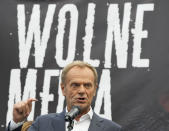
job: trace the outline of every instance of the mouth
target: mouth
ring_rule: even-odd
[[[82,97],[80,97],[76,99],[78,103],[86,103],[87,99],[88,98]]]

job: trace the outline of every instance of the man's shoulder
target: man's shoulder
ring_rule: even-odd
[[[116,129],[117,131],[121,131],[121,125],[120,125],[117,123],[111,120],[104,118],[100,116],[95,113],[94,112],[95,119],[99,120],[105,127],[108,131],[112,129]]]
[[[113,128],[121,129],[121,125],[120,125],[117,123],[111,120],[105,118],[101,118],[103,119],[103,124],[105,124],[110,128],[114,127]]]
[[[37,120],[41,120],[39,121],[44,120],[49,120],[49,121],[53,119],[59,119],[61,117],[61,113],[48,113],[50,114],[41,115],[37,117]]]
[[[38,116],[40,118],[52,118],[57,117],[59,113],[51,113],[47,114]]]
[[[117,123],[113,121],[103,118],[101,118],[105,121],[103,122],[114,127],[121,128],[121,126]]]

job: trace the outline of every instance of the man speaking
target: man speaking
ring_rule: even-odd
[[[76,131],[122,131],[121,126],[109,120],[100,117],[92,110],[91,105],[93,97],[96,95],[96,90],[98,86],[97,81],[98,81],[96,69],[87,63],[80,61],[74,61],[65,67],[62,72],[61,79],[61,84],[62,94],[65,96],[66,100],[66,108],[60,113],[54,113],[40,116],[36,118],[36,119],[31,125],[28,130],[29,131],[71,131],[69,130]],[[31,98],[26,101],[22,101],[15,104],[13,110],[13,120],[11,120],[10,124],[9,122],[8,131],[21,131],[21,129],[25,119],[27,118],[31,111],[33,101],[37,101],[35,100],[37,99]]]

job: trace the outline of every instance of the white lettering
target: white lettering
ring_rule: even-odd
[[[105,54],[105,68],[111,68],[111,61],[112,51],[113,37],[114,35],[115,45],[117,60],[117,67],[122,68],[126,68],[127,66],[127,52],[128,48],[129,32],[129,26],[131,10],[131,3],[125,3],[124,8],[123,22],[122,31],[120,31],[121,26],[120,28],[119,11],[118,4],[110,4],[109,8],[108,9],[108,16],[107,20],[108,24],[108,28],[106,41]]]
[[[108,118],[106,119],[108,119],[112,120],[111,107],[111,85],[110,74],[110,70],[106,69],[104,69],[103,68],[102,73],[100,80],[99,87],[97,94],[97,97],[95,103],[94,111],[98,114],[100,113],[101,108],[103,100],[104,97],[104,115],[101,116]]]
[[[40,26],[40,6],[38,5],[34,5],[33,8],[29,24],[27,33],[27,37],[26,38],[25,12],[25,6],[23,5],[18,5],[17,10],[18,8],[18,28],[19,46],[19,56],[20,66],[21,68],[25,68],[28,66],[28,62],[30,54],[30,51],[33,40],[34,38],[35,52],[35,67],[42,67],[45,55],[45,52],[47,47],[47,43],[50,35],[50,31],[53,20],[54,13],[55,11],[56,5],[52,4],[50,4],[48,9],[46,17],[42,34],[41,35]]]
[[[58,21],[59,21],[58,28],[58,33],[56,39],[56,54],[55,58],[59,66],[62,67],[66,66],[66,65],[74,60],[75,55],[76,39],[77,34],[78,18],[78,11],[76,6],[72,4],[66,4],[60,9]],[[67,59],[65,60],[63,60],[63,42],[65,30],[64,29],[66,24],[66,20],[65,16],[67,12],[70,12],[70,25],[69,42],[68,46]]]
[[[153,11],[154,7],[154,4],[140,4],[142,5],[138,5],[137,13],[136,16],[135,29],[132,30],[132,31],[134,38],[133,53],[133,57],[132,66],[135,67],[149,67],[149,59],[140,59],[141,51],[141,42],[143,38],[147,38],[148,37],[148,33],[147,30],[142,30],[143,28],[143,24],[144,12],[147,11]]]
[[[44,79],[43,92],[40,93],[40,95],[42,99],[42,100],[41,115],[47,114],[48,112],[48,103],[49,101],[53,101],[54,99],[54,95],[49,93],[50,85],[50,80],[52,76],[59,76],[59,70],[45,70],[45,75]]]
[[[92,43],[93,31],[94,19],[95,11],[95,7],[96,5],[92,3],[90,3],[88,7],[88,12],[87,17],[85,30],[86,34],[84,38],[83,37],[84,43],[84,50],[83,55],[84,59],[83,57],[84,61],[85,61],[89,63],[93,66],[98,67],[100,63],[100,61],[95,59],[96,60],[91,60],[90,58]]]
[[[20,73],[21,75],[21,70],[19,69],[12,69],[11,72],[10,82],[9,89],[9,97],[8,104],[7,119],[6,117],[7,121],[6,120],[7,124],[12,118],[12,114],[13,108],[14,103],[21,101],[21,82],[20,77],[21,77]],[[31,98],[35,98],[36,96],[36,84],[37,74],[37,70],[33,69],[29,69],[27,74],[26,79],[23,95],[22,100],[26,100],[31,97]],[[33,120],[34,116],[34,111],[35,103],[33,103],[32,106],[32,111],[29,116],[28,119],[29,120]]]

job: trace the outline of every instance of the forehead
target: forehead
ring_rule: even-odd
[[[73,81],[73,80],[77,81],[75,80],[87,80],[93,82],[94,82],[94,74],[92,70],[90,68],[86,67],[81,67],[75,66],[73,67],[67,72],[66,79],[67,82],[71,80]]]

